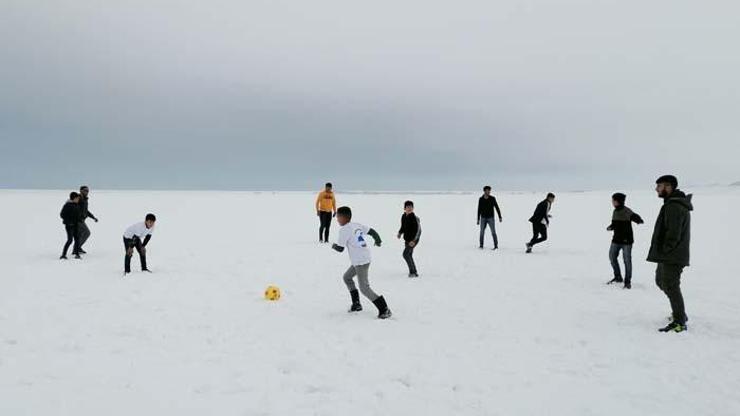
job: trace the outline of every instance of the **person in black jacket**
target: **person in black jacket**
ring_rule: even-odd
[[[479,242],[479,248],[484,249],[485,233],[486,227],[490,226],[492,236],[494,244],[494,250],[498,249],[498,240],[495,225],[495,213],[498,213],[499,222],[502,222],[502,218],[501,211],[498,205],[495,197],[491,195],[491,187],[486,185],[483,189],[484,193],[479,199],[478,204],[477,223],[480,227]]]
[[[406,201],[404,204],[404,212],[401,218],[401,226],[398,233],[398,239],[403,238],[405,242],[405,248],[403,253],[403,257],[407,264],[409,269],[409,278],[419,277],[415,262],[413,258],[413,253],[416,246],[418,245],[422,230],[421,231],[420,219],[414,214],[414,205],[412,201]]]
[[[71,192],[68,200],[64,205],[60,213],[65,229],[67,238],[63,248],[62,254],[59,258],[66,260],[69,247],[74,241],[73,255],[78,259],[80,258],[79,251],[79,241],[78,226],[81,216],[81,212],[79,204],[80,196],[77,192]]]
[[[86,254],[86,251],[82,247],[90,236],[90,231],[85,222],[87,218],[92,218],[96,223],[99,220],[88,210],[89,191],[89,187],[84,185],[80,187],[80,200],[79,204],[81,212],[81,220],[78,226],[79,240],[78,249],[80,254]]]
[[[660,329],[661,332],[682,332],[687,330],[687,318],[684,301],[680,286],[680,280],[683,269],[690,265],[690,235],[692,203],[692,195],[687,195],[678,189],[678,181],[676,177],[671,175],[666,175],[659,178],[656,182],[656,192],[664,201],[656,221],[647,261],[657,263],[656,274],[656,284],[668,297],[672,310],[672,322],[665,327]]]
[[[549,225],[549,220],[551,217],[549,213],[556,196],[552,193],[548,193],[546,199],[540,202],[537,206],[533,215],[528,221],[532,223],[533,231],[533,236],[530,242],[526,243],[526,252],[531,254],[533,246],[547,240],[548,236],[547,229]]]
[[[632,225],[632,221],[640,225],[644,222],[641,217],[625,205],[626,199],[626,195],[622,193],[615,193],[612,197],[612,204],[614,208],[611,225],[606,229],[613,232],[613,237],[609,252],[609,258],[613,269],[614,277],[608,284],[619,283],[624,282],[624,289],[631,289],[632,267],[632,260],[631,256],[634,239]],[[625,274],[623,280],[618,259],[620,251],[623,253],[623,258],[625,265]]]

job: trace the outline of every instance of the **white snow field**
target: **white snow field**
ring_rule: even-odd
[[[688,333],[657,333],[670,311],[666,297],[654,286],[653,265],[645,262],[652,226],[661,202],[648,185],[645,190],[629,193],[627,204],[644,217],[647,224],[636,227],[634,288],[630,291],[604,284],[612,277],[608,259],[611,192],[559,193],[552,213],[551,240],[526,256],[523,243],[530,238],[529,216],[545,193],[499,193],[505,221],[499,225],[500,251],[478,250],[475,217],[478,194],[337,194],[338,202],[353,207],[356,221],[375,227],[384,239],[384,247],[374,249],[370,283],[386,297],[394,315],[390,321],[377,320],[374,305],[363,299],[364,312],[348,315],[349,297],[340,277],[349,264],[348,257],[318,243],[313,193],[181,192],[92,191],[90,208],[102,221],[90,224],[92,233],[84,260],[58,261],[65,233],[58,216],[66,191],[0,191],[4,230],[0,252],[0,415],[570,415],[740,415],[740,275],[737,224],[740,190],[729,188],[684,189],[694,193],[692,264],[682,278],[689,319]],[[123,280],[122,231],[151,211],[159,218],[148,252],[152,274],[138,273],[138,257],[133,258],[133,275]],[[403,200],[413,198],[423,225],[422,241],[416,253],[421,279],[408,280],[396,234]],[[270,303],[261,297],[269,283],[282,288],[282,300]]]

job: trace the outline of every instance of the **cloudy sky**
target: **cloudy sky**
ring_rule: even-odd
[[[97,188],[218,189],[313,189],[330,179],[341,189],[477,189],[482,182],[506,189],[649,187],[656,174],[675,171],[688,184],[740,181],[740,55],[738,51],[740,3],[736,1],[550,0],[422,1],[283,0],[138,1],[0,1],[0,188],[70,188],[84,182]]]

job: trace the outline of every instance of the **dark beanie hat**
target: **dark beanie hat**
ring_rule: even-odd
[[[622,193],[616,193],[612,195],[612,199],[615,201],[619,202],[623,206],[626,200],[626,195]]]
[[[672,175],[663,175],[656,180],[656,184],[664,183],[668,183],[671,184],[672,188],[675,189],[678,187],[678,181],[676,177]]]

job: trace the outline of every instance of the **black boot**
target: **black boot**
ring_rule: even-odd
[[[351,299],[352,299],[352,303],[351,307],[348,312],[357,312],[362,311],[362,306],[360,302],[359,293],[357,289],[350,291]]]
[[[373,302],[378,309],[379,313],[378,318],[381,319],[386,319],[391,317],[392,316],[392,312],[391,311],[388,307],[386,302],[383,296],[380,296],[374,301]]]
[[[616,283],[622,283],[623,281],[624,280],[620,277],[614,277],[613,279],[606,283],[608,284],[608,285]]]

